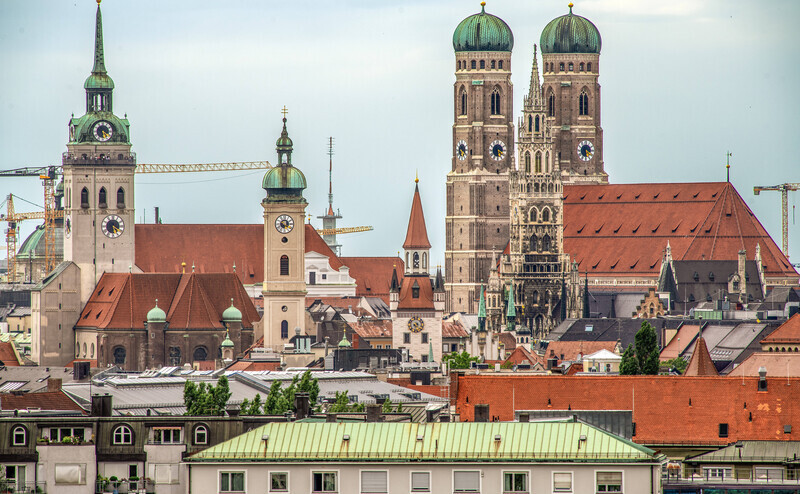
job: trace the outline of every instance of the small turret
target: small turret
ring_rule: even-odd
[[[147,313],[147,323],[162,323],[166,322],[166,313],[162,309],[158,307],[158,301],[156,298],[155,302],[155,306]]]

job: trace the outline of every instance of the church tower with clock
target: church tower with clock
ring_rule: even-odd
[[[303,173],[292,165],[293,142],[288,135],[284,108],[283,128],[276,145],[279,164],[265,173],[262,184],[267,196],[262,201],[264,212],[264,277],[262,291],[264,302],[264,312],[262,321],[265,344],[275,347],[285,345],[295,333],[295,328],[300,328],[301,334],[305,334],[305,299],[306,293],[304,255],[305,251],[305,211],[307,204],[302,191],[308,186]]]
[[[514,137],[513,112],[513,87],[511,81],[511,57],[513,45],[513,35],[508,25],[500,18],[486,13],[484,1],[480,12],[461,21],[453,34],[455,61],[453,152],[451,171],[447,174],[446,193],[446,232],[445,265],[446,311],[476,313],[482,279],[487,281],[493,259],[493,251],[504,247],[508,241],[509,229],[508,170],[513,167]]]
[[[556,18],[547,24],[541,34],[540,43],[543,60],[543,83],[542,94],[544,98],[547,117],[553,132],[555,154],[560,163],[564,184],[608,184],[608,176],[604,169],[599,76],[599,57],[602,43],[599,31],[591,21],[572,12],[573,6],[570,2],[568,14]]]
[[[98,0],[95,31],[94,64],[91,73],[84,83],[86,95],[86,113],[80,117],[70,119],[67,151],[62,157],[64,188],[64,260],[74,262],[80,269],[81,291],[80,302],[85,304],[103,272],[126,272],[134,268],[134,174],[136,166],[135,154],[131,152],[130,127],[127,118],[121,118],[113,113],[113,81],[105,69],[101,9]]]

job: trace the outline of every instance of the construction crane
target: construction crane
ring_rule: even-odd
[[[374,230],[372,226],[360,226],[358,227],[344,227],[338,228],[318,229],[316,230],[319,235],[334,235],[341,234],[362,232]]]
[[[788,228],[789,217],[788,206],[788,192],[800,190],[800,183],[784,183],[779,185],[769,186],[754,186],[754,194],[758,195],[763,191],[780,191],[781,195],[782,233],[782,250],[786,257],[789,258],[788,239],[789,241]]]
[[[9,276],[10,283],[16,282],[16,260],[17,250],[16,246],[19,229],[19,222],[26,219],[44,219],[45,257],[46,270],[50,273],[55,267],[56,258],[55,239],[55,219],[64,215],[63,211],[56,210],[55,191],[55,182],[58,176],[62,173],[61,166],[50,165],[42,167],[28,167],[6,170],[0,170],[0,177],[24,177],[37,176],[43,181],[44,189],[44,212],[15,214],[11,194],[7,200],[8,211],[5,217],[0,217],[0,220],[9,222],[9,226],[6,230],[6,242]],[[138,164],[134,173],[165,173],[188,172],[231,171],[268,169],[272,167],[268,161],[251,161],[249,162],[236,162],[197,164]]]

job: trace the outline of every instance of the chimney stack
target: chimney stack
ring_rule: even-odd
[[[366,404],[366,422],[372,423],[381,421],[381,415],[382,409],[381,405],[377,404]]]
[[[767,391],[767,384],[766,377],[767,371],[766,367],[762,366],[758,369],[759,378],[757,391]]]
[[[61,391],[62,385],[62,379],[60,378],[48,378],[47,383],[47,390],[48,392],[52,392]]]
[[[490,409],[489,404],[476,404],[474,407],[474,422],[490,422],[489,417],[490,417],[489,413]]]
[[[91,416],[96,417],[112,417],[112,396],[108,394],[100,395],[91,395]]]
[[[296,420],[300,420],[305,418],[309,415],[310,407],[310,397],[309,393],[305,392],[297,392],[295,396]]]

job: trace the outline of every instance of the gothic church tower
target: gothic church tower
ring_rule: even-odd
[[[552,129],[555,155],[559,160],[565,184],[601,184],[609,182],[604,168],[603,157],[603,132],[601,126],[600,86],[598,82],[601,41],[600,33],[590,20],[572,13],[573,4],[569,3],[569,14],[552,19],[543,30],[540,40],[543,59],[543,95],[546,107],[547,117]]]
[[[136,166],[135,154],[131,152],[130,127],[127,118],[120,118],[113,113],[113,95],[114,83],[105,68],[100,4],[98,0],[93,68],[84,85],[86,93],[86,112],[82,117],[70,119],[68,150],[62,157],[64,188],[64,260],[73,262],[80,268],[81,286],[81,305],[87,301],[97,282],[104,272],[126,272],[134,266],[134,174]]]
[[[445,280],[447,311],[476,312],[481,280],[487,280],[492,262],[492,250],[502,248],[508,241],[508,170],[513,167],[514,128],[513,123],[513,87],[510,79],[513,35],[507,24],[500,18],[485,12],[484,2],[480,13],[467,17],[457,27],[453,36],[455,59],[453,150],[451,171],[447,174]]]

